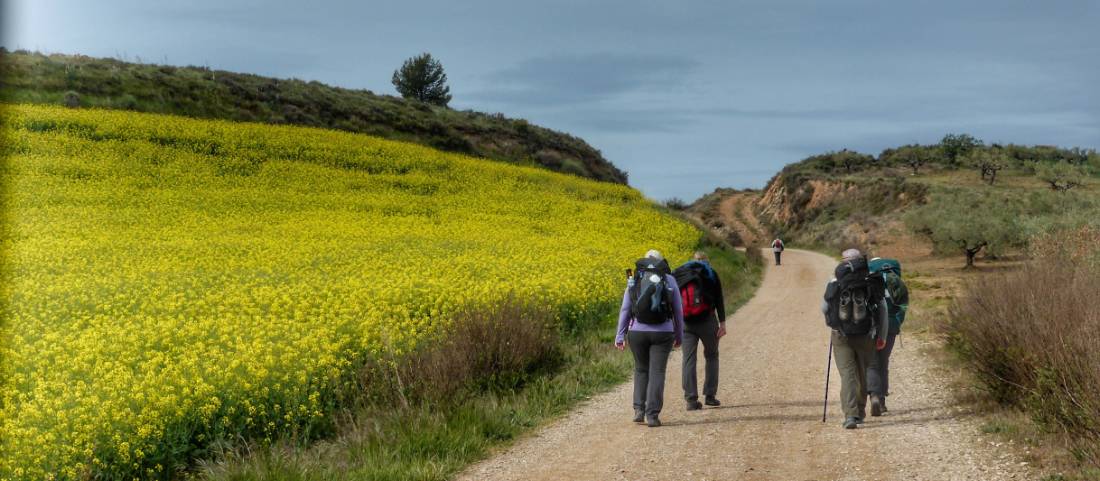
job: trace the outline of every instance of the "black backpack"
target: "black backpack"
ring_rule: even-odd
[[[693,261],[685,264],[673,271],[673,275],[680,289],[683,311],[685,319],[705,314],[713,310],[714,302],[711,293],[715,288],[714,282],[711,277],[711,271],[701,262]]]
[[[658,260],[651,258],[642,258],[635,262],[635,271],[631,280],[632,313],[639,322],[647,324],[660,324],[666,322],[672,315],[672,310],[669,291],[665,275],[672,273],[666,260]]]
[[[882,276],[871,276],[866,258],[862,257],[854,260],[842,262],[835,270],[835,281],[830,283],[826,290],[824,298],[828,305],[825,324],[847,336],[868,335],[874,326],[878,307],[885,294],[885,286]]]

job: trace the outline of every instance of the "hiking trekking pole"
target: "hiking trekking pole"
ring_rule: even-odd
[[[828,396],[831,368],[831,358],[833,347],[833,340],[830,334],[830,340],[826,368],[826,378],[822,422],[825,423],[828,403]]]

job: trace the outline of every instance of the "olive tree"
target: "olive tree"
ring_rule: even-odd
[[[1082,167],[1073,165],[1068,162],[1059,162],[1051,164],[1045,165],[1039,169],[1038,174],[1039,179],[1047,183],[1053,191],[1064,193],[1072,189],[1083,185],[1087,175]]]
[[[1005,208],[1006,199],[997,199],[974,192],[958,191],[935,195],[931,202],[911,212],[905,219],[911,228],[928,236],[932,240],[935,251],[943,253],[955,252],[965,255],[965,268],[973,267],[977,255],[983,251],[998,255],[1011,247],[1019,247],[1024,241],[1024,234],[1016,225],[1011,213],[1014,209]]]
[[[919,169],[930,161],[930,156],[926,149],[919,146],[904,146],[895,151],[892,156],[892,161],[902,163],[908,165],[912,170],[912,175],[918,175]]]
[[[959,160],[965,158],[973,151],[983,147],[983,142],[968,134],[946,134],[940,142],[939,148],[945,159],[950,164],[957,164]]]
[[[1008,166],[1008,159],[1001,151],[986,149],[973,150],[968,156],[967,159],[970,165],[979,169],[981,173],[981,178],[986,181],[991,185],[995,183],[997,173]]]

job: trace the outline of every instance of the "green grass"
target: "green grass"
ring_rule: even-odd
[[[1009,436],[1017,435],[1022,430],[1019,424],[1003,419],[991,419],[982,424],[980,429],[982,433],[989,434],[1003,434]]]
[[[746,303],[752,297],[762,280],[763,264],[750,262],[745,254],[714,246],[709,246],[701,248],[707,254],[714,269],[718,272],[723,284],[725,305],[728,315]]]
[[[63,105],[71,91],[78,106],[181,115],[200,118],[301,125],[363,133],[426,145],[442,150],[463,153],[523,165],[538,165],[549,169],[610,182],[626,183],[627,175],[601,156],[600,152],[577,137],[530,124],[525,120],[471,111],[458,111],[362,90],[333,87],[315,81],[280,79],[194,67],[179,67],[128,62],[75,55],[45,55],[22,51],[10,52],[0,49],[0,102]]]
[[[562,369],[554,373],[534,378],[520,389],[486,390],[453,402],[415,404],[407,408],[375,404],[347,413],[336,437],[305,446],[287,440],[270,447],[248,447],[225,451],[220,458],[201,463],[195,474],[197,478],[222,481],[276,480],[281,481],[329,481],[356,480],[399,481],[448,479],[471,463],[482,459],[531,430],[555,420],[578,404],[625,381],[629,374],[631,356],[613,348],[614,324],[610,319],[604,326],[562,339]],[[731,313],[750,299],[761,282],[763,266],[749,261],[743,253],[708,245],[701,245],[722,278],[726,294],[727,311]],[[630,414],[628,406],[623,406],[624,423]]]

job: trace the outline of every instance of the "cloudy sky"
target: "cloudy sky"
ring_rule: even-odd
[[[454,96],[451,107],[503,113],[583,137],[630,174],[631,183],[653,198],[694,198],[718,186],[761,187],[782,165],[822,151],[849,148],[875,153],[886,147],[910,142],[933,143],[948,132],[968,132],[988,141],[1100,148],[1100,2],[1089,0],[941,0],[898,2],[877,0],[615,1],[420,0],[415,2],[247,0],[3,0],[2,43],[8,47],[185,65],[189,64],[282,77],[294,77],[391,94],[390,74],[406,58],[426,50],[443,61]]]

